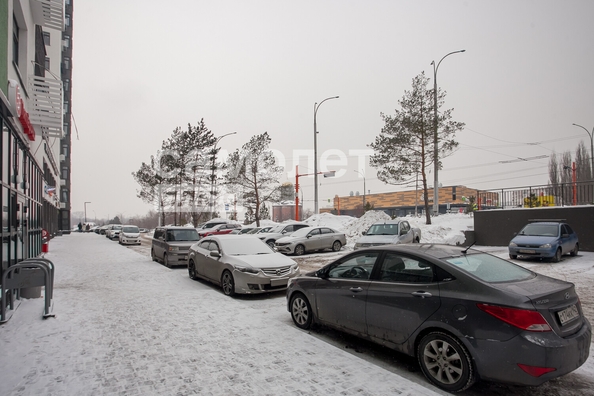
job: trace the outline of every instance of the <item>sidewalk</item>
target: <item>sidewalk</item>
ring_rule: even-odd
[[[135,252],[96,234],[72,234],[52,239],[46,257],[55,263],[54,318],[42,320],[43,298],[25,300],[8,322],[0,327],[0,395],[9,395],[329,395],[436,395],[428,388],[417,384],[330,345],[296,328],[286,310],[284,298],[227,298],[213,285],[190,280],[185,269],[168,269]]]

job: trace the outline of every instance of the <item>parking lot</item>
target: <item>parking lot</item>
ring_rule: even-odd
[[[10,395],[73,394],[143,394],[270,395],[286,394],[301,395],[325,394],[348,395],[418,395],[447,394],[429,385],[414,360],[394,353],[389,350],[328,329],[307,332],[296,329],[286,309],[284,292],[258,296],[225,297],[218,288],[205,282],[190,280],[184,267],[170,269],[149,259],[149,245],[125,247],[95,234],[74,234],[52,239],[47,257],[56,264],[54,319],[41,320],[42,299],[25,301],[10,321],[0,328],[2,343],[0,394]],[[592,364],[588,363],[573,373],[537,388],[524,388],[485,383],[478,384],[463,394],[474,395],[578,395],[593,394]],[[589,272],[594,254],[581,253],[574,262],[574,271],[561,271],[557,274],[577,283],[587,316],[592,317],[592,298],[583,285],[590,284],[593,277]],[[306,255],[297,259],[304,268],[314,268],[336,257],[336,253]],[[534,262],[526,265],[551,271],[561,268]]]

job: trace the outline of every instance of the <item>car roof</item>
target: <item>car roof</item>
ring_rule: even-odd
[[[194,229],[194,230],[196,229],[192,227],[176,226],[163,226],[159,227],[156,228],[158,228],[168,230],[190,230]]]
[[[399,224],[399,223],[404,220],[398,219],[391,219],[393,220],[389,220],[379,221],[372,224],[372,225],[387,224]]]
[[[530,222],[526,225],[538,224],[547,225],[553,225],[566,224],[565,222],[557,221],[532,221],[534,222]]]
[[[462,255],[464,250],[470,253],[483,253],[481,251],[462,246],[442,244],[432,244],[427,243],[423,244],[409,244],[387,245],[367,248],[364,250],[387,250],[412,254],[422,254],[434,257],[440,259],[450,257],[456,257]]]

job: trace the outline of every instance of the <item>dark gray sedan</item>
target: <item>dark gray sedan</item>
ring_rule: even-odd
[[[479,379],[522,385],[536,386],[577,369],[588,359],[591,340],[591,327],[583,312],[573,284],[535,273],[508,261],[477,250],[447,245],[422,244],[418,245],[396,245],[355,251],[316,271],[290,280],[287,292],[288,309],[298,328],[308,329],[315,323],[326,325],[390,347],[398,351],[416,357],[425,376],[438,387],[453,392],[465,390]]]

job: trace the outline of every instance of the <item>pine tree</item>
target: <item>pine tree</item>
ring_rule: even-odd
[[[371,165],[377,168],[378,179],[389,184],[405,184],[414,180],[419,172],[421,174],[424,194],[424,201],[427,224],[431,224],[428,196],[427,177],[426,170],[433,164],[434,150],[438,151],[438,157],[443,158],[451,153],[459,145],[454,139],[455,133],[463,128],[464,123],[452,121],[452,109],[440,111],[445,99],[445,92],[438,90],[437,97],[438,123],[438,137],[439,147],[434,147],[434,91],[427,88],[429,80],[423,72],[412,80],[412,91],[405,91],[403,98],[399,100],[400,110],[396,110],[394,116],[389,116],[382,113],[381,116],[385,124],[380,133],[370,145],[374,152],[370,159]]]

